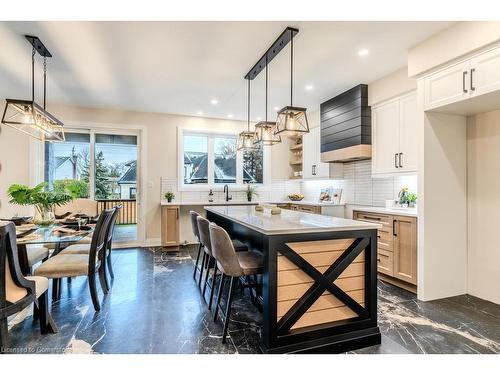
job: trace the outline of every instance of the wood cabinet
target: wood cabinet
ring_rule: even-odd
[[[417,154],[418,150],[415,136],[417,129],[417,97],[415,92],[413,92],[380,104],[372,108],[372,174],[377,175],[383,175],[410,172],[416,172],[418,159]]]
[[[296,203],[281,203],[276,205],[278,206],[278,207],[295,211],[305,212],[317,214],[321,214],[321,206],[317,205],[300,204]]]
[[[477,54],[461,62],[454,64],[429,75],[424,78],[424,88],[425,92],[424,103],[425,110],[430,110],[461,101],[470,98],[500,90],[500,47],[494,48]]]
[[[161,246],[167,247],[178,246],[180,241],[180,234],[179,236],[180,228],[179,216],[180,206],[175,206],[168,205],[164,206],[161,206]]]
[[[358,211],[354,211],[353,218],[356,220],[366,221],[381,224],[382,228],[378,229],[377,238],[377,245],[378,249],[377,264],[378,271],[384,280],[414,292],[416,291],[417,279],[417,218],[399,215],[391,215]]]

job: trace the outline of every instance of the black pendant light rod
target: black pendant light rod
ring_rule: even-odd
[[[43,60],[44,68],[43,85],[44,85],[43,100],[43,108],[46,109],[46,58],[44,55],[44,62]]]
[[[290,106],[293,106],[293,37],[292,35],[291,44],[290,63],[291,64],[290,67]]]
[[[35,85],[34,81],[35,55],[37,51],[44,59],[44,103],[43,108],[46,109],[46,57],[52,57],[50,52],[41,41],[38,37],[29,35],[25,35],[25,37],[32,46],[33,47],[32,54],[32,100],[35,101],[34,86]]]
[[[266,58],[265,77],[265,120],[267,123],[268,117],[268,69],[267,58]]]
[[[32,53],[32,64],[31,68],[32,72],[32,101],[35,101],[35,77],[34,79],[35,72],[34,74],[35,66],[35,55],[36,51],[34,47],[33,46]]]
[[[247,97],[248,95],[247,102],[247,130],[250,131],[250,79],[248,79],[248,92]]]
[[[256,78],[259,74],[279,53],[295,36],[299,31],[297,28],[287,27],[280,35],[264,54],[243,78],[247,79],[252,80]]]

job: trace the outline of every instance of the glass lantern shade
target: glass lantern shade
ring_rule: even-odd
[[[300,135],[304,133],[308,133],[309,131],[308,121],[306,113],[306,108],[287,106],[280,110],[278,114],[276,125],[276,129],[275,134],[282,134],[291,136],[295,136]]]
[[[239,151],[250,150],[254,150],[258,148],[258,147],[255,143],[256,133],[252,131],[244,131],[239,134],[238,138],[237,149]]]
[[[63,125],[64,124],[44,109],[34,101],[10,99],[6,99],[6,104],[2,119],[2,123],[42,141],[65,141]]]
[[[275,134],[276,128],[276,122],[264,121],[255,124],[255,131],[256,135],[255,142],[256,144],[261,143],[264,145],[273,145],[281,142],[281,138],[279,134]]]

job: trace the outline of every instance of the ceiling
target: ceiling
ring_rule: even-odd
[[[48,61],[48,103],[60,103],[82,106],[192,115],[220,118],[246,119],[246,81],[242,78],[286,26],[293,26],[301,30],[294,40],[294,105],[317,109],[320,103],[360,83],[369,83],[406,65],[408,49],[433,34],[450,26],[453,22],[0,22],[0,42],[2,49],[0,56],[0,97],[30,98],[30,64],[31,47],[22,35],[30,34],[39,36],[54,57]],[[269,118],[275,117],[274,107],[281,107],[289,104],[290,51],[288,45],[269,66]],[[252,83],[252,120],[257,121],[264,116],[264,76],[262,72]],[[41,62],[37,66],[37,96],[41,95]],[[365,56],[358,56],[359,49],[366,49],[370,52]]]

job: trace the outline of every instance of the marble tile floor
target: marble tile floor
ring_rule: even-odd
[[[175,252],[165,252],[158,248],[115,250],[113,256],[115,275],[111,292],[105,297],[101,294],[102,308],[98,314],[93,311],[85,277],[76,278],[70,285],[63,281],[62,298],[52,305],[53,317],[59,328],[59,333],[40,336],[37,323],[33,323],[29,308],[9,322],[9,344],[5,352],[31,353],[259,353],[260,325],[261,316],[256,308],[250,303],[248,294],[236,296],[229,331],[229,338],[226,344],[221,343],[222,322],[213,323],[212,317],[192,277],[193,265],[193,249],[183,248]],[[500,353],[500,306],[466,295],[429,302],[418,301],[415,295],[380,281],[379,286],[379,323],[382,334],[382,344],[358,350],[352,353]]]

